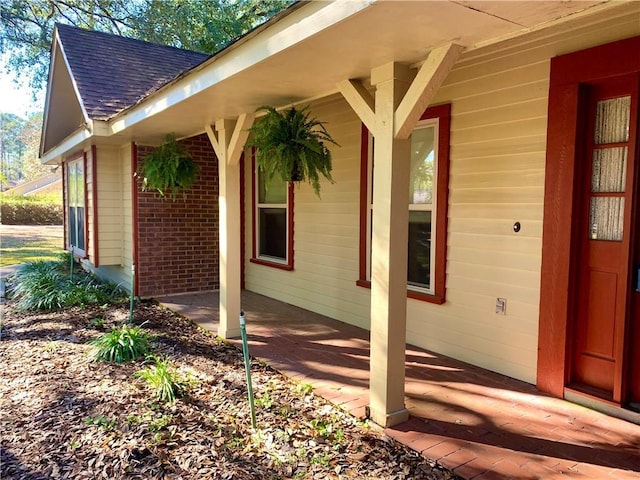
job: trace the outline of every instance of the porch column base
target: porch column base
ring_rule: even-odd
[[[220,338],[225,339],[232,339],[241,337],[241,329],[239,328],[229,328],[227,329],[219,328],[217,332],[217,334]]]
[[[383,411],[378,411],[372,410],[369,406],[368,411],[368,415],[371,420],[378,425],[385,428],[394,426],[404,422],[409,419],[409,413],[406,408],[393,412],[388,413]]]

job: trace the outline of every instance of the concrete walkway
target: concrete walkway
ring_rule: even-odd
[[[577,405],[541,394],[533,386],[408,345],[406,353],[406,404],[411,414],[410,421],[386,430],[387,434],[455,472],[465,479],[483,480],[532,479],[640,479],[640,426],[599,413]],[[322,316],[251,292],[243,292],[242,303],[246,314],[250,353],[293,379],[313,385],[315,392],[359,417],[363,417],[368,400],[369,360],[369,336],[367,331]],[[159,298],[162,304],[215,332],[218,318],[218,294],[210,293]]]

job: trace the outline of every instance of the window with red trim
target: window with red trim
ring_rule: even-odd
[[[67,226],[67,247],[77,255],[84,256],[86,251],[86,216],[87,214],[85,206],[86,200],[86,181],[85,172],[86,168],[84,154],[81,158],[67,162],[65,166],[66,172],[66,182]]]
[[[279,177],[268,178],[257,168],[254,158],[253,167],[253,248],[251,262],[288,270],[293,269],[293,187],[291,183],[283,181]]]
[[[450,109],[449,104],[430,108],[425,111],[411,136],[411,166],[408,205],[409,213],[408,236],[408,276],[407,280],[409,297],[434,303],[443,303],[445,299],[446,236],[448,193]],[[360,266],[360,278],[357,283],[361,286],[370,287],[371,258],[372,206],[372,190],[374,170],[373,159],[374,142],[369,132],[363,127],[361,170],[362,189],[361,193]]]

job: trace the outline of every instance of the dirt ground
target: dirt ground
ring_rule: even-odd
[[[293,383],[268,366],[253,360],[251,367],[256,404],[257,430],[252,430],[242,354],[235,347],[225,344],[188,321],[149,301],[136,305],[135,320],[150,336],[155,356],[168,357],[179,373],[189,379],[189,394],[173,404],[160,403],[134,373],[144,367],[143,359],[122,366],[89,361],[89,341],[128,319],[128,305],[76,308],[50,313],[26,313],[17,311],[11,301],[0,306],[5,311],[0,333],[0,363],[3,372],[0,387],[0,476],[3,480],[78,479],[364,479],[449,479],[458,478],[383,434],[380,430],[359,421],[314,394],[309,386]]]

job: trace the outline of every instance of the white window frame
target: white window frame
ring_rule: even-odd
[[[290,255],[290,206],[289,183],[285,185],[286,203],[259,203],[260,193],[260,175],[262,175],[257,165],[254,168],[255,181],[254,184],[255,212],[254,217],[256,222],[254,239],[255,245],[255,258],[269,264],[278,264],[284,266],[289,265],[291,260],[289,257]],[[260,235],[260,213],[261,209],[285,209],[285,258],[261,254]]]
[[[416,204],[408,203],[408,207],[409,211],[431,211],[431,233],[430,240],[431,244],[430,257],[429,288],[416,285],[412,285],[407,282],[407,289],[415,292],[433,295],[435,294],[436,277],[436,243],[435,241],[437,233],[436,228],[438,194],[437,183],[438,175],[439,133],[440,125],[439,118],[432,118],[419,121],[414,130],[427,127],[434,127],[433,164],[433,192],[431,204]],[[373,164],[374,146],[373,135],[369,133],[368,143],[367,178],[368,212],[367,219],[366,269],[367,281],[371,281],[371,254],[372,232],[373,198]]]
[[[66,241],[69,249],[76,255],[85,257],[87,248],[87,223],[86,186],[86,163],[83,154],[81,157],[68,162],[65,165],[67,181],[66,182],[66,190],[65,194],[67,199],[67,228],[68,228]],[[80,205],[71,205],[71,188],[76,189],[74,197],[82,199],[83,216],[82,221],[82,236],[84,245],[81,246],[72,244],[72,221],[70,217],[71,207],[75,207],[75,214],[76,216],[74,224],[75,228],[75,238],[78,239],[78,228],[77,209]],[[70,171],[80,165],[82,169],[82,193],[80,196],[77,191],[79,183],[77,175],[73,177],[75,181],[72,187],[71,182],[72,176]]]

